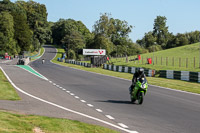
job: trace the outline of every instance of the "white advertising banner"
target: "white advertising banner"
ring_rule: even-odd
[[[83,49],[83,55],[106,55],[106,50],[104,49]]]

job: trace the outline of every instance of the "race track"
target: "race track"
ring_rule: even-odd
[[[191,94],[162,88],[159,87],[149,86],[147,94],[142,105],[134,104],[130,103],[128,88],[131,83],[131,81],[115,78],[79,70],[67,67],[60,66],[52,63],[49,61],[56,55],[56,49],[49,46],[45,46],[45,54],[39,59],[31,63],[30,66],[32,67],[51,81],[64,88],[68,89],[72,93],[83,99],[95,107],[94,110],[99,109],[103,111],[98,113],[105,115],[105,118],[108,113],[112,118],[110,119],[115,123],[122,123],[127,126],[128,130],[136,131],[140,133],[200,133],[200,95]],[[45,63],[42,65],[42,59],[45,59]],[[53,98],[55,99],[60,97],[58,96]],[[46,92],[49,93],[55,93],[53,92]]]

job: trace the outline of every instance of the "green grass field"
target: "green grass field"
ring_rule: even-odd
[[[61,119],[45,117],[32,115],[28,115],[18,114],[11,112],[0,111],[0,132],[3,133],[49,133],[117,133],[116,131],[110,130],[110,129],[99,126],[88,124],[77,121],[69,120],[65,119]]]
[[[197,43],[193,44],[180,47],[164,50],[152,53],[142,54],[141,55],[141,60],[139,61],[129,61],[127,64],[125,58],[111,58],[111,62],[115,65],[128,66],[142,67],[151,69],[160,70],[170,70],[185,71],[189,71],[200,72],[200,43]],[[147,64],[147,58],[152,58],[152,63],[154,59],[154,64]],[[137,58],[137,56],[132,56],[128,58],[130,59],[129,60]]]

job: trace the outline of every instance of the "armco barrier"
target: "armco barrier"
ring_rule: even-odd
[[[160,77],[171,79],[184,80],[184,81],[199,82],[200,84],[200,72],[196,72],[182,71],[165,70],[164,70],[160,70]]]
[[[122,66],[118,66],[112,65],[104,64],[103,68],[108,70],[120,72],[129,73],[133,73],[131,74],[135,73],[138,68],[132,67]],[[149,77],[153,77],[155,74],[155,70],[144,69],[144,71],[145,75]]]
[[[80,62],[72,60],[65,60],[65,63],[76,64],[74,65],[79,65],[87,67],[91,67],[91,64],[90,63]]]
[[[183,80],[185,81],[196,82],[200,83],[200,72],[196,72],[182,71],[165,70],[161,70],[160,69],[159,74],[160,72],[159,77],[171,79]],[[113,65],[104,64],[103,67],[103,69],[111,70],[112,71],[121,72],[130,73],[134,74],[138,68],[134,67],[119,66]],[[79,65],[87,67],[91,67],[92,65],[89,63],[82,62],[78,62],[73,60],[65,60],[65,63],[67,63]],[[145,75],[149,77],[154,77],[155,75],[155,70],[144,69]]]

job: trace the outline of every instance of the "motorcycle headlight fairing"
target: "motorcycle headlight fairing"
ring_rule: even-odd
[[[141,88],[145,89],[146,88],[146,84],[142,84],[141,87]]]

